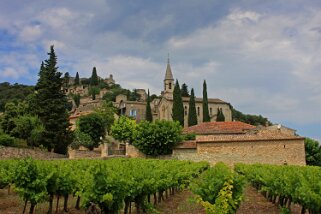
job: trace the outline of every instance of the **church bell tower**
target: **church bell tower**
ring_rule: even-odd
[[[174,81],[170,65],[170,61],[168,56],[168,58],[166,72],[164,82],[164,92],[165,96],[167,96],[168,98],[168,96],[172,98],[173,97],[174,85],[175,87],[174,82]]]

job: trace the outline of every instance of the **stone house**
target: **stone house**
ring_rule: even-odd
[[[305,156],[304,138],[299,136],[292,132],[286,132],[281,129],[275,129],[272,127],[257,127],[240,122],[207,122],[209,123],[204,123],[184,129],[184,133],[193,133],[197,134],[195,141],[189,141],[180,143],[173,151],[172,157],[176,159],[200,161],[207,161],[213,164],[219,162],[223,162],[233,166],[236,163],[245,163],[249,164],[258,163],[275,164],[280,165],[284,164],[295,165],[306,165]]]

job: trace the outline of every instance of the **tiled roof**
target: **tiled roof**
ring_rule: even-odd
[[[198,135],[223,134],[239,134],[244,133],[248,130],[255,129],[256,127],[242,122],[236,121],[233,122],[206,122],[193,126],[184,128],[182,133],[194,133]]]
[[[197,136],[196,139],[198,143],[215,142],[239,142],[260,141],[264,141],[269,140],[267,141],[280,140],[304,140],[304,138],[303,137],[289,134],[283,133],[277,130],[257,130],[257,132],[253,133],[250,132],[245,134],[238,134],[234,135],[230,134],[224,135],[209,135]]]

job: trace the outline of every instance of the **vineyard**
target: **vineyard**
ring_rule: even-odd
[[[247,180],[256,188],[265,195],[268,200],[281,206],[282,207],[290,208],[292,203],[299,204],[302,208],[301,213],[305,213],[307,209],[312,214],[317,214],[321,213],[321,167],[305,166],[281,166],[257,164],[253,165],[238,164],[235,168],[236,171],[246,176]]]
[[[216,213],[223,214],[236,213],[243,199],[244,187],[248,181],[272,202],[284,207],[290,208],[292,203],[299,204],[302,208],[301,213],[321,213],[321,167],[275,166],[258,164],[254,165],[237,164],[234,171],[222,163],[218,163],[213,167],[209,167],[208,163],[204,162],[197,163],[188,161],[165,160],[121,159],[106,160],[68,160],[42,161],[30,159],[18,160],[6,160],[0,161],[0,189],[7,188],[9,192],[13,190],[24,201],[24,208],[23,213],[35,213],[35,207],[39,204],[47,204],[47,209],[45,213],[54,213],[54,198],[57,203],[57,208],[60,198],[65,212],[73,208],[89,213],[144,213],[148,212],[167,198],[181,190],[188,188],[196,197],[196,202],[202,206],[208,214]],[[75,204],[71,208],[71,199]]]

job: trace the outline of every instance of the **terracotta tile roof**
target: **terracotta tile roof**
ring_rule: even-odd
[[[256,127],[242,122],[236,121],[233,122],[206,122],[193,126],[184,128],[182,133],[194,133],[198,135],[223,134],[238,134],[245,133],[245,131],[255,129]]]
[[[288,134],[275,130],[258,130],[254,132],[249,132],[245,134],[238,134],[234,135],[230,134],[224,135],[210,135],[196,136],[196,139],[197,143],[202,143],[213,142],[211,143],[218,142],[238,142],[259,141],[264,141],[269,140],[267,141],[280,140],[304,140],[304,137]]]

